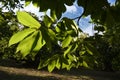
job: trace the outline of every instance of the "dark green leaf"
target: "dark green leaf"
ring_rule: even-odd
[[[43,20],[45,24],[45,26],[50,27],[53,22],[49,16],[45,15]]]

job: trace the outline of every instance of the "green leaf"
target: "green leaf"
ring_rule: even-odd
[[[60,58],[58,58],[56,64],[57,69],[60,69],[61,65],[60,60]]]
[[[54,31],[52,29],[48,29],[48,35],[50,36],[51,40],[56,41],[55,39],[56,35]]]
[[[68,47],[64,52],[64,57],[71,51],[72,45],[68,46]]]
[[[17,14],[18,21],[24,25],[30,28],[36,28],[36,29],[40,28],[41,25],[39,25],[41,24],[30,15],[26,12],[22,11],[18,11]]]
[[[37,42],[33,50],[34,52],[35,50],[35,52],[40,50],[42,47],[43,46],[44,46],[46,42],[45,41],[42,36],[42,34],[39,30],[37,38]]]
[[[89,48],[87,47],[86,46],[86,51],[91,55],[93,55],[93,53],[90,49],[90,46]]]
[[[95,47],[89,43],[86,43],[85,47],[87,52],[89,52],[87,53],[91,55],[95,54],[99,54],[99,53]]]
[[[55,11],[56,10],[51,10],[50,14],[52,18],[51,18],[54,23],[57,19],[57,17]]]
[[[71,53],[75,52],[78,47],[78,44],[74,43],[72,46],[71,51]]]
[[[10,46],[19,42],[29,35],[30,34],[34,32],[36,30],[34,29],[25,29],[21,31],[20,31],[13,35],[9,41],[9,46]]]
[[[25,3],[25,7],[26,6],[30,5],[31,1],[26,1]]]
[[[46,43],[47,49],[51,51],[52,49],[52,41],[48,33],[48,30],[42,27],[41,28],[41,32],[43,36],[43,40],[44,39]]]
[[[48,71],[51,72],[52,72],[56,65],[56,60],[54,60],[49,64],[48,65]]]
[[[61,32],[60,28],[57,26],[55,28],[56,32]]]
[[[49,16],[45,15],[43,20],[45,24],[45,26],[50,27],[53,22]]]
[[[45,60],[41,59],[40,58],[40,62],[38,66],[38,69],[42,69],[42,68],[47,66],[49,62],[50,59],[43,59]]]
[[[19,52],[20,51],[22,53],[23,57],[24,57],[30,53],[33,47],[33,45],[35,41],[38,34],[38,31],[35,32],[29,36],[19,43],[18,48],[17,46],[17,51],[15,52]]]
[[[60,58],[61,63],[63,63],[67,65],[69,65],[68,60],[68,59],[63,56]]]
[[[88,68],[88,65],[84,60],[82,66],[83,64],[83,66]]]
[[[72,38],[69,34],[66,39],[62,42],[62,48],[68,47],[68,46],[72,40]]]

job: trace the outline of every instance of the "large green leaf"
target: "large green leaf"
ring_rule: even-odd
[[[15,44],[19,42],[29,35],[30,34],[36,30],[34,29],[25,29],[21,31],[20,31],[12,36],[9,42],[9,46]]]
[[[62,47],[64,48],[68,46],[72,40],[72,38],[69,34],[64,41],[62,43]]]
[[[24,25],[30,28],[36,28],[36,29],[40,28],[41,25],[39,25],[41,24],[30,15],[26,12],[22,11],[18,11],[17,14],[18,21]]]
[[[20,42],[17,48],[17,51],[15,52],[19,52],[20,51],[22,53],[23,57],[24,57],[29,54],[32,50],[34,44],[36,40],[37,34],[38,36],[38,31],[35,32],[31,35],[26,38],[22,41]]]

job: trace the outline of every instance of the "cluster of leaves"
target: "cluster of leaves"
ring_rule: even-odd
[[[15,15],[10,12],[4,12],[0,11],[0,57],[5,58],[12,57],[15,50],[14,48],[16,48],[14,46],[8,47],[9,40],[10,38],[13,34],[14,33],[17,31],[18,31],[18,26],[16,22],[16,18]]]
[[[38,22],[37,20],[36,20],[26,12],[17,12],[17,17],[20,23],[21,23],[26,26],[26,28],[12,36],[9,42],[9,46],[14,44],[19,43],[17,47],[16,53],[20,52],[23,56],[23,58],[27,56],[28,55],[32,55],[32,57],[35,57],[37,53],[40,54],[40,48],[41,50],[44,46],[45,47],[49,54],[41,54],[43,55],[47,55],[42,57],[45,59],[41,59],[41,55],[40,57],[40,63],[38,67],[40,69],[44,67],[48,66],[48,70],[51,72],[56,66],[57,69],[66,68],[69,70],[70,68],[75,67],[83,66],[88,67],[87,60],[88,62],[91,61],[87,59],[93,58],[91,62],[95,62],[92,55],[93,55],[93,52],[91,50],[93,49],[91,44],[83,40],[88,36],[82,32],[75,23],[74,21],[68,18],[64,18],[55,25],[54,22],[57,19],[54,19],[46,15],[44,16],[43,21]],[[58,46],[59,48],[57,49],[56,47]],[[47,52],[46,50],[45,52]],[[87,57],[88,56],[90,57]]]
[[[78,22],[82,16],[86,16],[90,15],[93,23],[95,24],[95,28],[98,32],[97,34],[92,37],[92,39],[82,32],[78,27],[73,20],[70,19],[65,17],[61,18],[62,14],[66,11],[66,9],[65,5],[73,5],[73,4],[75,0],[54,0],[50,1],[36,0],[22,0],[25,1],[26,6],[30,4],[32,2],[34,6],[39,7],[40,11],[45,12],[49,9],[50,9],[50,16],[44,15],[42,20],[35,19],[30,15],[26,12],[17,11],[17,18],[19,22],[25,26],[23,29],[12,36],[9,42],[9,46],[13,45],[14,44],[18,44],[16,51],[16,53],[21,53],[23,58],[25,58],[29,56],[34,59],[34,58],[38,58],[38,62],[39,62],[38,68],[40,69],[44,67],[48,67],[48,69],[51,73],[51,71],[56,68],[59,69],[67,68],[68,70],[73,67],[79,68],[77,67],[81,66],[88,67],[88,65],[93,67],[96,62],[95,59],[97,59],[99,63],[100,64],[104,64],[105,67],[107,63],[110,63],[110,59],[115,63],[119,63],[115,61],[119,58],[115,57],[117,52],[119,56],[119,44],[120,46],[119,35],[120,13],[119,8],[120,10],[120,0],[116,0],[116,2],[114,6],[110,6],[110,5],[107,0],[99,0],[101,1],[95,0],[77,0],[77,2],[78,6],[82,6],[84,9],[83,14],[78,17],[77,16]],[[99,35],[99,32],[102,32],[102,35]],[[7,4],[11,2],[9,0]],[[14,7],[16,3],[15,1],[14,5]],[[111,57],[109,60],[108,57]],[[1,16],[1,20],[3,20],[2,18]]]
[[[92,17],[94,18],[94,22],[96,25],[95,30],[96,30],[99,32],[95,35],[97,43],[96,46],[97,47],[99,52],[101,53],[98,60],[100,60],[99,62],[103,64],[101,65],[105,67],[101,67],[104,68],[106,70],[111,70],[115,69],[114,70],[118,69],[119,65],[120,66],[119,62],[119,58],[118,60],[120,53],[119,51],[120,49],[119,45],[120,46],[119,38],[120,39],[119,31],[120,27],[119,29],[120,25],[119,27],[120,21],[120,13],[119,8],[120,10],[120,4],[119,0],[116,0],[116,3],[115,4],[111,6],[109,5],[104,7],[104,9],[101,14],[101,17]],[[100,32],[102,32],[102,35],[100,35]],[[117,65],[116,67],[114,66]]]
[[[1,0],[0,2],[1,6],[0,6],[2,10],[2,8],[6,9],[10,11],[12,11],[16,8],[22,8],[23,5],[20,3],[20,0]]]

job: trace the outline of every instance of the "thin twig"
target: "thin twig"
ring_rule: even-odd
[[[79,19],[77,20],[77,24],[79,27],[79,22],[82,16],[85,14],[87,6],[87,1],[86,1],[83,13],[79,16],[78,17],[71,19],[74,20]]]

